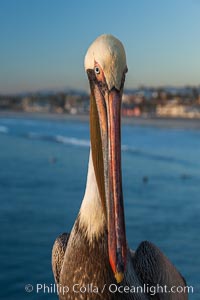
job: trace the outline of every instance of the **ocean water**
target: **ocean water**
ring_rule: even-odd
[[[17,118],[0,118],[0,257],[1,270],[0,275],[0,298],[9,300],[18,299],[23,300],[58,299],[56,294],[41,291],[37,293],[35,289],[37,283],[51,287],[54,282],[51,267],[51,251],[54,241],[59,234],[70,230],[78,212],[83,196],[85,187],[89,150],[89,127],[87,122],[49,120]],[[134,249],[144,240],[152,241],[166,254],[186,278],[188,285],[194,286],[194,293],[188,298],[196,300],[200,299],[200,232],[200,131],[196,130],[159,128],[124,125],[122,131],[123,186],[125,206],[127,236],[130,247]],[[33,285],[34,290],[28,294],[24,289],[27,284]]]

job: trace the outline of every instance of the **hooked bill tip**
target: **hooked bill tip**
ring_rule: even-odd
[[[124,277],[124,274],[121,272],[116,272],[115,274],[115,278],[117,282],[117,283],[121,283]]]

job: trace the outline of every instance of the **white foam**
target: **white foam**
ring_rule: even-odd
[[[79,139],[72,137],[68,137],[59,135],[55,137],[56,141],[64,144],[73,145],[85,147],[89,147],[90,145],[90,141],[85,139]]]

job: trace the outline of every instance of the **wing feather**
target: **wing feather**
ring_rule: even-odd
[[[159,287],[157,286],[164,287],[165,285],[168,291],[173,289],[173,293],[171,292],[169,293],[163,292],[161,287],[156,294],[152,299],[163,300],[184,300],[188,299],[188,295],[187,291],[184,287],[187,285],[185,280],[175,267],[161,251],[153,244],[147,241],[143,241],[139,246],[135,252],[131,251],[132,260],[134,268],[140,280],[144,284],[148,284],[149,288],[150,286]],[[179,289],[184,288],[184,292],[179,293],[175,290],[178,286]]]
[[[60,280],[60,273],[64,259],[64,257],[68,241],[69,238],[69,234],[68,233],[64,233],[60,235],[59,235],[55,241],[53,246],[52,253],[52,268],[56,284],[58,284]]]

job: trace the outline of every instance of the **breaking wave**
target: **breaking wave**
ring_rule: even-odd
[[[135,148],[131,146],[126,145],[122,145],[121,149],[128,154],[147,159],[169,163],[174,163],[182,165],[191,165],[190,161],[180,159],[172,156],[168,156],[160,154],[154,153],[149,152],[144,150]],[[28,138],[40,140],[44,140],[53,142],[60,143],[71,146],[82,147],[89,148],[90,146],[90,140],[86,139],[82,139],[60,135],[43,135],[31,132],[28,134]]]
[[[74,137],[70,137],[59,135],[46,135],[40,134],[33,132],[29,132],[26,136],[30,139],[32,139],[48,141],[60,143],[73,146],[85,147],[89,147],[90,145],[90,141],[85,139],[79,139]]]
[[[85,139],[79,139],[72,137],[70,137],[62,136],[59,135],[55,137],[55,139],[56,141],[64,144],[77,146],[84,147],[89,147],[90,145],[90,141]]]

